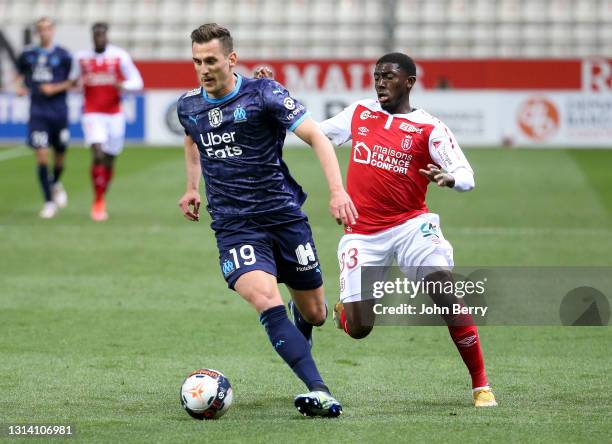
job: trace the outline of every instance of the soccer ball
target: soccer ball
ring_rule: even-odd
[[[196,419],[216,419],[222,416],[228,410],[232,403],[233,397],[233,392],[229,380],[221,373],[215,370],[203,368],[195,371],[188,375],[181,387],[180,396],[181,403],[189,415]]]

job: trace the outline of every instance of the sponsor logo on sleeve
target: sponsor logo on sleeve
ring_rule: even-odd
[[[294,100],[290,97],[288,97],[284,99],[283,103],[286,109],[290,110],[290,111],[295,109],[295,104]]]
[[[304,105],[300,104],[298,104],[298,106],[292,111],[287,115],[287,120],[290,121],[292,120],[297,116],[305,109]]]
[[[432,145],[436,150],[441,158],[443,165],[449,166],[453,164],[453,162],[450,156],[448,149],[448,145],[442,141],[438,140],[432,142]]]

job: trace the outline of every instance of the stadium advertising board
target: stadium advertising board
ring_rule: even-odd
[[[547,60],[527,59],[489,59],[417,60],[418,88],[437,89],[442,88],[480,90],[545,90],[586,91],[600,93],[612,93],[612,59],[591,58],[587,59]],[[237,71],[247,74],[252,73],[254,67],[264,64],[273,67],[277,79],[292,91],[346,92],[373,91],[372,74],[375,60],[296,60],[288,61],[266,60],[259,61],[241,60]],[[137,63],[148,89],[173,89],[186,90],[198,86],[190,60],[180,61],[141,61]]]
[[[17,97],[12,94],[0,94],[0,142],[21,143],[25,140],[29,115],[29,97]],[[126,138],[133,141],[140,141],[145,140],[145,120],[146,108],[144,95],[126,95],[122,101],[122,105],[126,118]],[[82,140],[84,136],[80,122],[81,120],[83,99],[81,94],[72,93],[68,96],[69,118],[69,128],[72,140]]]
[[[423,108],[446,123],[464,145],[481,146],[494,146],[509,142],[518,146],[611,146],[610,140],[612,93],[612,59],[586,59],[582,60],[430,60],[419,62],[417,67],[419,79],[413,93],[413,105]],[[245,75],[250,75],[255,67],[264,64],[272,67],[278,80],[306,105],[316,120],[329,118],[354,101],[373,96],[372,72],[373,60],[353,60],[339,61],[319,60],[287,62],[275,61],[242,61],[237,70]],[[195,86],[195,78],[191,64],[182,62],[150,62],[138,64],[150,89],[148,97],[147,141],[154,144],[181,143],[182,132],[172,114],[176,99],[182,92]],[[172,90],[159,89],[165,85],[173,86]]]
[[[442,120],[453,132],[462,145],[477,146],[494,146],[505,144],[520,146],[587,146],[612,147],[612,94],[604,94],[565,92],[535,92],[531,93],[506,91],[431,91],[414,93],[412,103]],[[181,144],[184,133],[176,118],[176,101],[182,90],[154,91],[147,93],[147,113],[146,126],[147,142],[153,144]],[[354,101],[371,96],[371,92],[364,90],[360,93],[350,92],[294,94],[310,111],[315,120],[320,121],[334,115]],[[291,142],[298,142],[293,135]]]
[[[412,104],[426,110],[447,124],[464,146],[495,146],[506,143],[522,146],[589,146],[612,147],[612,59],[593,58],[581,60],[428,60],[417,63],[419,80],[412,94]],[[374,60],[295,60],[290,62],[272,61],[242,61],[237,71],[249,76],[255,67],[264,64],[272,67],[278,80],[306,105],[316,120],[329,118],[354,101],[373,96],[372,72]],[[147,91],[141,96],[128,97],[124,103],[128,118],[127,138],[155,145],[181,144],[183,134],[175,114],[176,99],[185,91],[198,85],[190,61],[142,61],[137,64],[143,75]],[[19,141],[24,139],[28,106],[27,99],[0,94],[0,141]],[[79,140],[83,137],[79,123],[81,102],[79,94],[71,94],[69,101],[72,139]]]

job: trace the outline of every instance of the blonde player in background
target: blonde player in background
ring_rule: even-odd
[[[26,48],[17,60],[18,73],[16,80],[16,92],[18,96],[30,95],[30,112],[27,141],[29,146],[34,150],[37,163],[37,173],[44,199],[44,204],[39,214],[40,218],[49,219],[55,217],[59,209],[67,206],[68,198],[60,179],[64,169],[64,163],[69,139],[68,122],[67,90],[71,84],[68,80],[71,71],[72,57],[68,51],[54,43],[55,25],[50,17],[42,17],[36,21],[36,29],[39,39],[39,45]],[[49,174],[49,149],[53,148],[54,160],[52,175]]]

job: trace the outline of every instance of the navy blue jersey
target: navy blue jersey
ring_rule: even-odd
[[[299,209],[307,197],[299,184],[294,180],[282,158],[282,150],[287,129],[294,130],[308,114],[306,108],[290,96],[287,90],[275,81],[267,79],[250,79],[238,75],[235,89],[224,97],[217,99],[209,98],[203,88],[192,90],[179,98],[177,110],[180,123],[198,146],[208,202],[208,210],[214,218],[258,215]]]
[[[72,61],[70,53],[66,50],[58,46],[54,46],[53,48],[47,49],[36,47],[25,50],[20,56],[18,60],[18,70],[24,77],[26,86],[30,89],[31,101],[30,112],[30,116],[53,117],[65,114],[67,115],[66,92],[59,93],[52,96],[45,96],[40,90],[40,84],[60,82],[67,80],[71,71]]]

